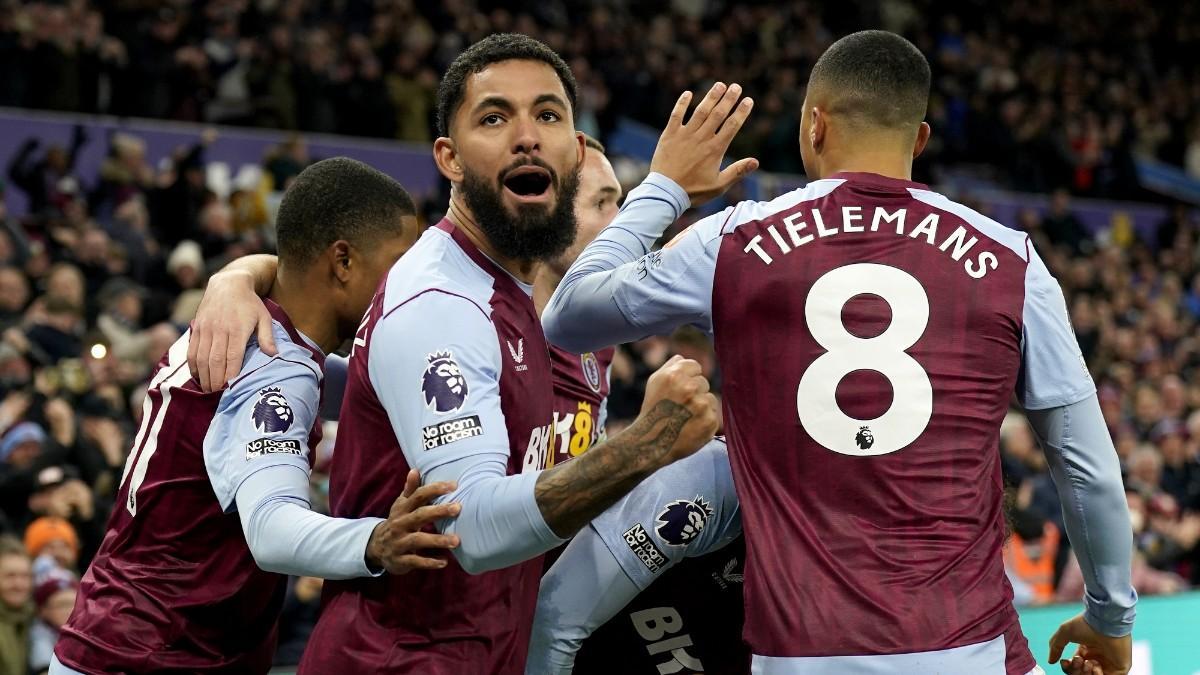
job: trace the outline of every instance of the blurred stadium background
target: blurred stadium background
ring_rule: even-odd
[[[1133,582],[1143,596],[1176,596],[1143,603],[1137,630],[1140,673],[1200,673],[1192,641],[1200,619],[1200,595],[1185,593],[1200,583],[1200,212],[1200,3],[1132,0],[1014,0],[1001,9],[984,0],[841,0],[835,3],[710,0],[477,0],[80,0],[4,3],[0,7],[0,481],[0,675],[26,673],[8,635],[35,610],[46,628],[34,641],[53,639],[54,606],[70,606],[62,572],[81,573],[99,543],[153,363],[189,322],[207,277],[235,256],[271,250],[272,215],[290,178],[315,159],[348,154],[396,176],[418,199],[425,224],[440,219],[449,191],[430,160],[433,102],[439,74],[461,48],[494,31],[516,31],[539,37],[568,59],[582,88],[576,126],[605,142],[627,189],[643,177],[661,125],[681,89],[704,89],[715,79],[740,82],[758,103],[732,154],[759,157],[763,169],[726,199],[768,198],[804,183],[796,139],[807,71],[836,36],[877,26],[905,34],[927,54],[935,73],[929,118],[935,136],[914,177],[1032,235],[1066,292],[1077,336],[1100,391],[1104,412],[1124,468],[1138,547]],[[1082,596],[1082,581],[1064,536],[1054,487],[1024,418],[1014,409],[1003,431],[1003,463],[1011,494],[1014,531],[1007,558],[1028,633],[1039,656],[1050,631]],[[637,412],[645,377],[674,352],[697,358],[719,383],[711,348],[699,334],[683,332],[626,345],[614,364],[609,424],[620,426]],[[279,665],[295,664],[317,613],[318,580],[294,582],[282,623]],[[35,580],[28,590],[11,576],[32,558]],[[312,486],[320,501],[332,427]]]

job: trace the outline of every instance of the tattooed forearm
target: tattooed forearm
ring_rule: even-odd
[[[541,473],[535,487],[536,501],[546,522],[559,537],[569,537],[626,494],[651,473],[661,466],[691,414],[686,407],[669,400],[662,400],[624,431],[579,457]]]

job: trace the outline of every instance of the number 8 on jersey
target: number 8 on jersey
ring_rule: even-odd
[[[858,456],[884,455],[905,448],[924,432],[932,416],[932,385],[925,369],[907,351],[923,336],[928,323],[930,307],[926,292],[915,277],[895,267],[870,263],[856,263],[835,269],[823,275],[811,286],[805,305],[806,322],[813,339],[827,351],[812,362],[801,378],[797,393],[797,408],[801,424],[812,439],[827,449],[842,454]],[[837,403],[836,390],[843,378],[856,370],[875,370],[890,382],[893,392],[892,405],[875,420],[859,420],[845,413]],[[862,294],[873,294],[883,299],[891,309],[892,321],[880,335],[863,339],[850,333],[842,322],[842,309],[850,299]]]

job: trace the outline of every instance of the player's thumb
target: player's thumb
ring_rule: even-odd
[[[269,356],[274,356],[278,354],[273,329],[272,318],[267,310],[264,307],[259,313],[257,325],[257,340],[260,350]]]
[[[1069,624],[1062,624],[1050,638],[1049,645],[1049,663],[1055,663],[1059,661],[1064,650],[1071,640],[1067,630]]]
[[[755,171],[759,166],[758,160],[754,158],[744,158],[731,164],[721,171],[720,176],[720,182],[723,188],[727,188],[736,182],[744,178]]]

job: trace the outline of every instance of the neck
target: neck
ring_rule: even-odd
[[[840,153],[831,153],[829,157],[823,158],[821,176],[827,177],[840,172],[851,172],[870,173],[890,178],[911,181],[913,159],[910,153],[899,152],[892,148],[893,143],[882,142],[875,144],[861,143]]]
[[[273,286],[269,297],[274,301],[286,312],[294,327],[315,342],[323,352],[327,354],[335,350],[343,341],[339,338],[336,314],[330,312],[327,292],[311,279],[311,275],[301,276],[281,265],[278,269],[276,281]]]
[[[539,318],[562,279],[562,275],[548,263],[539,266],[533,283],[533,301]]]
[[[474,215],[462,200],[457,190],[453,190],[447,217],[475,246],[489,258],[523,283],[533,283],[539,266],[536,261],[512,258],[505,256],[495,249],[476,221]]]

